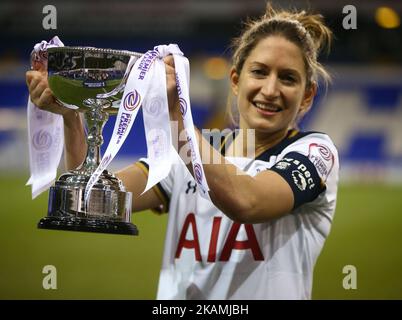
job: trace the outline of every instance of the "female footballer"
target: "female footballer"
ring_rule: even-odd
[[[209,188],[210,202],[199,194],[192,172],[192,164],[181,160],[173,166],[168,176],[152,189],[140,196],[146,185],[148,165],[145,158],[116,173],[133,196],[133,210],[158,209],[169,213],[162,268],[159,280],[157,299],[311,299],[313,269],[330,229],[336,203],[339,165],[337,151],[329,136],[323,133],[298,131],[297,123],[310,108],[317,91],[318,80],[328,83],[329,75],[317,59],[321,49],[329,46],[332,33],[324,24],[322,16],[300,11],[275,10],[269,5],[263,16],[247,24],[242,33],[233,43],[233,66],[230,72],[231,93],[237,106],[237,123],[239,130],[225,138],[220,150],[215,150],[196,128],[198,142],[203,159],[203,165]],[[63,115],[65,127],[65,157],[68,169],[75,168],[84,160],[86,149],[82,121],[75,111],[58,106],[48,86],[46,71],[28,71],[27,82],[32,100],[39,108]],[[179,122],[179,129],[183,127],[177,96],[173,57],[165,58],[170,119]],[[244,143],[247,129],[254,130],[254,145]],[[248,157],[250,147],[254,152],[254,157]]]

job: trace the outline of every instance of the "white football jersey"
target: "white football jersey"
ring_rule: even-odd
[[[157,193],[163,196],[168,203],[168,221],[162,267],[160,274],[157,299],[311,299],[313,268],[330,230],[336,204],[339,165],[336,147],[326,134],[313,132],[302,133],[292,130],[284,140],[254,159],[239,157],[226,158],[240,169],[253,176],[264,170],[274,170],[286,179],[294,192],[295,204],[293,211],[282,217],[265,223],[253,224],[242,224],[233,222],[211,203],[200,195],[195,181],[182,161],[174,165],[169,175],[156,186]],[[142,165],[147,166],[146,159],[140,159]]]

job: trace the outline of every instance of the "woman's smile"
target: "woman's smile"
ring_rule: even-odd
[[[257,110],[257,112],[265,116],[272,116],[277,114],[283,111],[283,108],[280,106],[276,104],[263,102],[257,101],[253,101],[252,104]]]

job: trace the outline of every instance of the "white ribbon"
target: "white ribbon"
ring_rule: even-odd
[[[27,106],[28,134],[29,155],[30,163],[30,171],[31,175],[26,185],[32,185],[32,197],[33,199],[51,186],[56,178],[58,165],[59,165],[63,149],[64,142],[63,119],[61,115],[41,110],[32,103],[29,96]],[[43,41],[35,45],[31,56],[32,58],[31,64],[40,63],[46,66],[47,62],[47,49],[53,47],[65,46],[56,35],[50,42]]]
[[[85,191],[85,203],[88,204],[91,189],[97,181],[99,177],[113,159],[123,144],[126,138],[129,133],[134,122],[149,86],[149,83],[141,83],[141,85],[135,85],[137,78],[138,70],[140,66],[146,63],[150,65],[157,56],[157,54],[149,51],[136,61],[130,72],[123,94],[111,139],[106,150],[101,162],[95,171],[91,176],[87,184]],[[148,75],[146,82],[149,82],[149,77]],[[144,80],[145,76],[141,79]]]
[[[208,188],[203,169],[194,127],[189,96],[189,63],[177,45],[171,44],[158,46],[147,52],[136,61],[130,72],[124,91],[112,136],[102,161],[91,177],[86,187],[85,194],[85,202],[88,203],[91,189],[100,176],[116,155],[128,135],[137,115],[140,105],[144,107],[143,114],[148,154],[149,168],[148,180],[144,192],[148,190],[168,175],[174,158],[174,149],[172,144],[168,104],[167,99],[165,66],[163,60],[166,55],[173,54],[176,72],[176,80],[181,112],[183,116],[183,122],[191,152],[193,168],[196,181],[200,188],[204,197],[208,198]]]
[[[169,112],[167,96],[166,80],[165,65],[162,59],[164,56],[161,51],[163,46],[159,46],[154,48],[158,53],[158,59],[155,60],[152,69],[152,75],[148,92],[143,105],[143,117],[147,148],[147,155],[149,168],[147,184],[144,190],[146,192],[169,174],[174,157],[174,150],[172,142]],[[170,50],[174,51],[175,48],[170,47]]]
[[[175,157],[172,143],[169,113],[167,98],[165,65],[162,59],[171,53],[174,57],[176,73],[176,81],[180,107],[190,149],[195,179],[204,197],[208,198],[208,188],[203,169],[194,127],[189,96],[189,62],[176,44],[158,46],[147,52],[139,59],[131,58],[128,65],[124,79],[128,79],[124,87],[124,91],[112,136],[102,161],[90,178],[85,191],[85,202],[88,203],[91,189],[101,174],[107,167],[116,155],[129,133],[141,106],[145,109],[143,113],[148,153],[149,169],[148,180],[144,192],[148,190],[168,175]],[[29,98],[27,106],[28,116],[28,132],[31,176],[27,184],[32,184],[32,197],[34,198],[52,185],[57,175],[57,170],[63,150],[64,137],[62,116],[41,110],[34,105]],[[50,42],[43,41],[35,45],[32,55],[33,63],[37,62],[47,64],[47,48],[65,46],[56,35]],[[99,95],[99,98],[112,95],[123,88],[120,87],[106,94]]]
[[[191,157],[194,177],[201,190],[201,194],[204,198],[209,199],[208,193],[209,189],[203,168],[197,140],[195,132],[191,109],[189,94],[190,69],[188,59],[182,54],[173,54],[175,64],[176,76],[176,83],[180,106],[180,110],[183,118],[183,125],[187,135],[187,139],[191,152]]]

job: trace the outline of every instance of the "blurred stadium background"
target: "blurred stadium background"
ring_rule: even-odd
[[[242,21],[247,16],[253,17],[263,12],[265,5],[263,0],[239,0],[105,1],[51,1],[57,10],[57,30],[44,30],[42,26],[44,1],[20,1],[2,0],[0,6],[0,299],[155,299],[167,217],[145,212],[133,215],[133,222],[139,226],[141,236],[135,237],[37,230],[35,223],[47,213],[47,193],[31,201],[30,189],[24,185],[29,176],[26,119],[27,90],[25,84],[25,71],[30,68],[28,58],[34,44],[58,35],[66,45],[94,46],[143,51],[162,43],[178,43],[191,62],[191,95],[195,122],[201,128],[224,128],[223,116],[226,102],[230,39],[238,34]],[[402,1],[295,1],[280,1],[281,6],[309,7],[323,14],[336,35],[331,55],[322,58],[333,74],[334,83],[325,96],[321,94],[316,100],[311,112],[301,123],[302,129],[326,131],[338,146],[341,158],[341,179],[337,209],[332,230],[316,266],[313,299],[402,299],[402,143],[402,32],[400,24]],[[133,128],[131,136],[112,164],[112,169],[129,163],[146,154],[142,121],[138,120]],[[43,290],[42,285],[42,267],[54,264],[58,273],[58,290]],[[345,30],[342,26],[343,6],[353,4],[357,11],[357,30]],[[348,264],[357,268],[357,290],[345,290],[342,285],[343,269]],[[115,122],[110,119],[104,131],[106,146]]]

